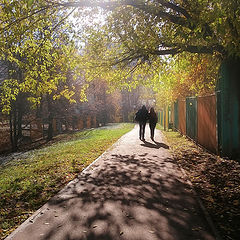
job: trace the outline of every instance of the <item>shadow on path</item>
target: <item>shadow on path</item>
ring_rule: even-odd
[[[168,173],[164,169],[174,161],[170,158],[164,159],[164,162],[159,162],[157,158],[148,158],[148,154],[142,154],[141,156],[112,154],[110,162],[105,162],[99,171],[88,173],[80,177],[75,183],[70,185],[49,203],[53,211],[64,216],[64,221],[58,221],[49,228],[46,235],[41,239],[70,239],[107,240],[124,239],[128,240],[133,239],[139,240],[160,239],[212,239],[206,237],[203,227],[199,225],[198,217],[199,217],[198,207],[191,197],[191,190],[187,184],[177,178],[174,174]],[[54,217],[50,217],[46,222],[54,222]],[[63,229],[63,237],[60,236]]]
[[[126,140],[102,157],[91,167],[81,174],[43,207],[36,218],[12,239],[57,240],[175,240],[213,240],[197,202],[193,198],[190,186],[186,184],[179,170],[168,152],[168,146],[162,143],[136,142],[137,130],[126,135]]]
[[[154,141],[155,144],[152,143],[145,140],[144,142],[143,140],[144,143],[140,145],[142,146],[150,148],[156,148],[157,149],[162,148],[169,149],[169,146],[163,143],[158,142]]]

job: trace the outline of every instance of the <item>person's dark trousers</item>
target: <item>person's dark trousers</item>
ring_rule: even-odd
[[[156,123],[149,123],[151,136],[151,139],[154,140],[154,132],[156,125]]]
[[[146,122],[139,122],[139,128],[140,126],[139,132],[139,136],[140,140],[144,140],[145,130]]]

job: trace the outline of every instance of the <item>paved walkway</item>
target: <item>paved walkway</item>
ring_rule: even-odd
[[[96,240],[184,240],[213,240],[214,238],[200,208],[192,193],[191,188],[185,181],[181,171],[174,162],[169,152],[167,145],[163,143],[161,131],[156,131],[156,143],[150,140],[148,126],[146,126],[146,142],[141,142],[138,138],[138,126],[119,140],[117,144],[104,154],[87,169],[76,179],[70,183],[56,196],[39,210],[6,239],[23,240]]]

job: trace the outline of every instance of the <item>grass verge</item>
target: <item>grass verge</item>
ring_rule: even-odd
[[[25,220],[36,210],[45,203],[65,185],[77,176],[81,171],[98,157],[124,134],[131,130],[135,124],[117,124],[111,127],[96,129],[90,129],[66,136],[65,140],[44,148],[28,152],[13,160],[0,166],[0,228],[0,239],[4,238],[8,235]]]
[[[198,195],[201,199],[205,207],[211,216],[222,238],[228,240],[235,240],[239,239],[240,233],[240,163],[236,161],[221,158],[213,154],[207,152],[185,137],[182,136],[177,132],[168,131],[170,132],[163,132],[170,146],[173,155],[176,161],[185,171],[193,185]]]

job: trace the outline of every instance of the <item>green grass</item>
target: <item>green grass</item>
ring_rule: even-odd
[[[25,154],[19,159],[15,159],[0,167],[0,228],[0,238],[4,238],[33,213],[37,209],[45,203],[65,185],[87,166],[99,156],[123,135],[133,128],[134,124],[120,124],[110,128],[91,129],[83,131],[67,136],[67,140],[59,142],[47,147],[37,150],[31,151]]]
[[[156,129],[160,130],[164,130],[164,127],[162,126],[158,123],[156,126]]]

